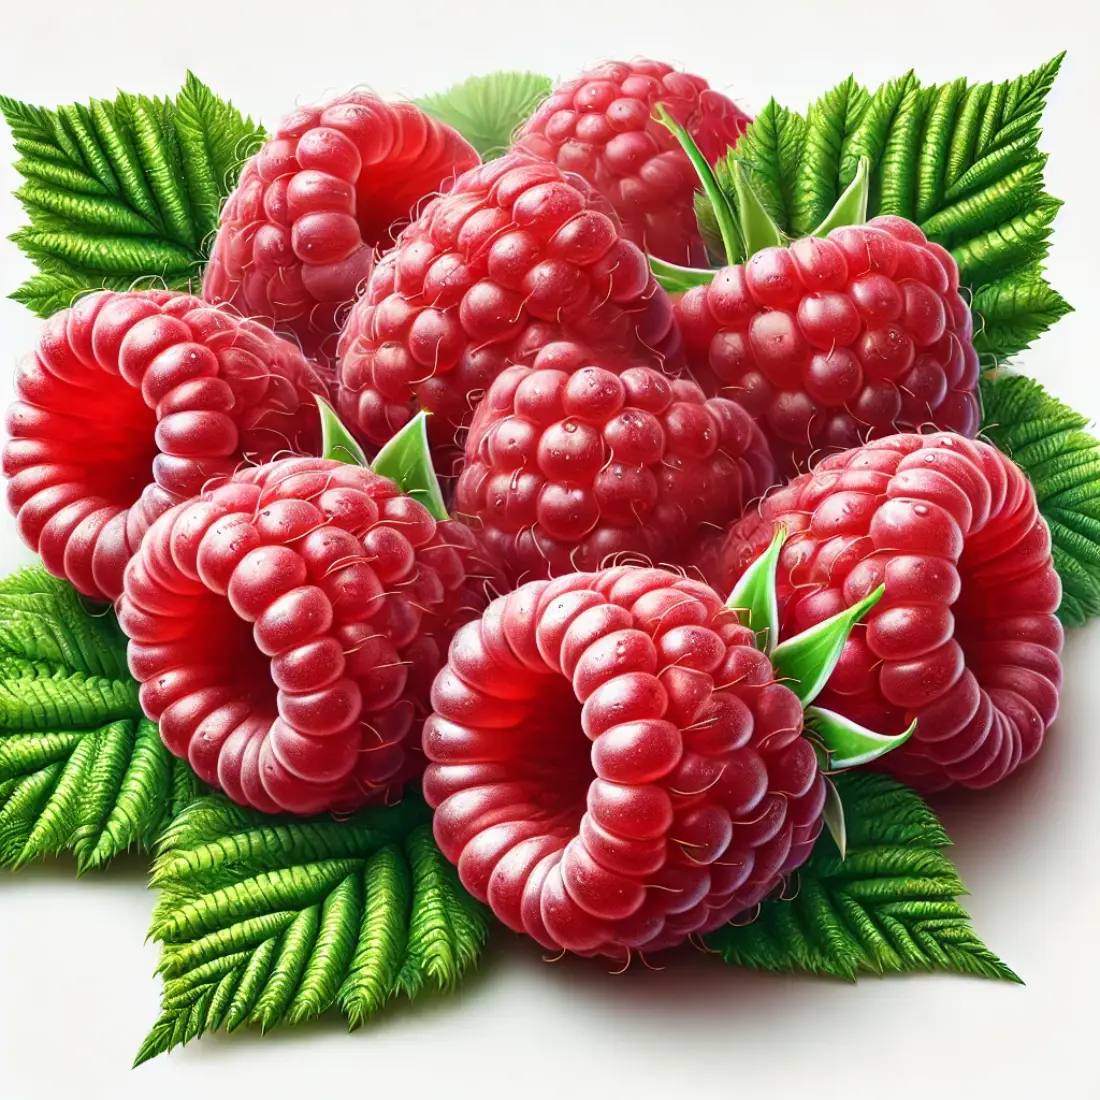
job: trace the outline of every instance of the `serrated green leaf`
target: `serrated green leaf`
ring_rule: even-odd
[[[752,923],[725,927],[705,937],[707,944],[730,964],[776,972],[810,971],[852,980],[863,974],[942,970],[1017,982],[1021,980],[978,939],[956,898],[964,890],[950,862],[940,851],[947,838],[919,795],[886,776],[858,771],[834,777],[844,807],[848,849],[843,859],[828,834],[823,834],[809,860],[797,874],[798,888],[793,897],[765,901]]]
[[[1045,193],[1045,157],[1038,149],[1043,108],[1061,61],[1061,54],[1031,73],[1000,84],[970,85],[964,79],[923,87],[913,73],[885,83],[870,95],[850,78],[812,103],[804,117],[770,102],[739,141],[735,157],[749,171],[754,189],[781,229],[794,238],[811,233],[856,174],[860,157],[867,157],[871,166],[868,217],[887,212],[915,220],[929,237],[951,250],[960,267],[961,284],[973,293],[976,347],[983,355],[1000,359],[1020,352],[1070,308],[1046,281],[1041,267],[1058,201]],[[697,197],[698,218],[708,247],[715,254],[716,221],[706,197]],[[738,206],[729,157],[716,166],[716,176],[729,201]]]
[[[160,970],[165,978],[161,1015],[136,1057],[139,1063],[221,1026],[230,1031],[248,1021],[264,1028],[300,1022],[338,1006],[356,1028],[398,994],[415,996],[425,988],[451,989],[478,959],[487,931],[486,911],[462,890],[455,872],[433,842],[428,808],[411,793],[399,806],[366,809],[342,822],[273,818],[234,806],[221,796],[201,798],[185,809],[162,836],[152,878],[159,895],[149,935],[164,945]]]
[[[449,518],[432,460],[427,431],[427,412],[419,412],[382,447],[370,465],[374,472],[395,481],[402,491],[420,502],[440,522]]]
[[[540,74],[520,71],[501,71],[485,75],[471,77],[438,94],[423,97],[414,101],[426,113],[457,130],[486,161],[507,151],[515,132],[552,88],[551,78]]]
[[[64,106],[51,111],[0,96],[0,109],[7,121],[20,159],[15,166],[27,182],[16,192],[28,215],[28,224],[11,236],[40,270],[11,295],[43,317],[69,305],[80,293],[97,289],[120,289],[152,283],[174,289],[188,289],[199,281],[221,204],[234,185],[242,162],[259,146],[264,132],[190,74],[175,101],[121,93],[114,100]]]
[[[134,846],[150,847],[180,804],[196,795],[198,783],[184,762],[175,760],[162,745],[155,726],[141,715],[136,684],[126,668],[125,641],[109,608],[90,609],[70,585],[35,568],[22,570],[0,582],[0,784],[0,865],[16,868],[32,860],[66,851],[73,853],[79,873],[106,865],[118,854]]]
[[[1023,468],[1035,490],[1039,510],[1050,528],[1054,564],[1064,587],[1058,615],[1067,626],[1079,625],[1100,614],[1100,442],[1086,430],[1088,420],[1046,392],[1040,384],[1023,376],[1003,372],[982,378],[983,420],[982,433]]]

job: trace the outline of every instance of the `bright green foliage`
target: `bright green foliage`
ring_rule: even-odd
[[[430,811],[416,795],[409,795],[399,806],[366,809],[347,820],[273,818],[235,806],[219,795],[200,799],[181,812],[162,837],[151,883],[160,892],[149,935],[164,945],[159,971],[165,976],[161,1015],[137,1056],[137,1064],[219,1027],[229,1031],[251,1022],[266,1030],[281,1023],[295,1024],[336,1006],[356,1028],[398,993],[413,997],[426,988],[450,990],[478,958],[487,932],[487,912],[464,892],[431,836]]]
[[[0,865],[18,867],[34,859],[65,851],[73,852],[80,872],[102,866],[133,845],[149,846],[176,810],[194,798],[199,784],[186,764],[173,758],[161,744],[155,725],[141,716],[136,685],[126,668],[125,641],[109,609],[90,612],[72,587],[36,568],[20,571],[0,583]]]
[[[853,981],[859,974],[943,970],[1013,981],[1020,979],[979,941],[956,897],[966,892],[950,860],[939,850],[950,843],[935,816],[915,793],[886,776],[852,771],[833,777],[844,807],[848,851],[842,860],[831,837],[823,835],[790,892],[793,897],[766,901],[751,923],[726,927],[706,937],[707,944],[731,964],[767,971],[823,973]]]
[[[79,293],[96,288],[126,289],[144,284],[185,290],[198,283],[222,202],[234,185],[241,166],[262,142],[263,131],[191,74],[174,101],[120,93],[114,101],[96,100],[49,110],[0,96],[0,109],[8,123],[19,159],[15,166],[26,181],[17,192],[30,222],[12,236],[40,271],[11,295],[43,317],[68,306]]]
[[[439,482],[433,466],[427,431],[427,413],[421,411],[384,444],[371,464],[372,471],[396,482],[402,491],[422,504],[437,521],[445,521],[449,519]]]
[[[516,130],[529,116],[539,101],[549,94],[553,83],[550,78],[537,73],[514,71],[501,71],[481,76],[474,76],[451,87],[442,93],[424,97],[415,101],[422,110],[458,131],[486,161],[506,152]]]
[[[1021,351],[1071,308],[1042,275],[1052,222],[1061,203],[1044,192],[1045,155],[1038,148],[1042,110],[1062,59],[1060,55],[1028,74],[1000,84],[969,84],[962,79],[943,85],[923,86],[911,72],[870,92],[850,77],[812,104],[804,117],[770,101],[740,141],[735,154],[715,166],[719,183],[735,204],[734,159],[750,169],[752,186],[780,227],[794,238],[813,232],[855,176],[861,156],[869,158],[871,169],[868,215],[896,214],[917,222],[930,238],[949,248],[959,265],[962,284],[972,291],[978,352],[1000,359]],[[719,251],[719,230],[708,200],[698,197],[699,220],[712,249]]]
[[[1000,373],[982,379],[983,422],[982,433],[1021,466],[1035,489],[1039,509],[1051,531],[1054,563],[1064,589],[1058,615],[1067,626],[1079,625],[1100,614],[1100,441],[1084,430],[1088,420],[1046,392],[1037,382],[1019,375]]]

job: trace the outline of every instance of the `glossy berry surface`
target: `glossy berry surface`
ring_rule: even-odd
[[[306,353],[321,358],[332,357],[344,315],[370,273],[377,250],[389,247],[395,227],[413,217],[418,204],[480,161],[475,151],[456,131],[424,114],[412,103],[388,103],[364,91],[354,91],[323,106],[300,108],[284,118],[270,139],[244,167],[237,188],[227,201],[204,278],[203,296],[212,301],[229,301],[243,313],[295,336]]]
[[[991,445],[948,434],[894,436],[833,457],[764,499],[758,511],[702,546],[697,562],[708,581],[726,593],[746,566],[761,552],[780,523],[790,533],[779,560],[780,634],[797,632],[853,604],[884,582],[885,596],[853,632],[818,703],[882,733],[899,733],[917,718],[914,737],[882,759],[885,768],[925,791],[951,786],[986,787],[1005,777],[1037,753],[1059,707],[1063,630],[1055,615],[1062,589],[1052,564],[1050,532],[1037,510],[1033,489],[1022,471]]]
[[[568,178],[555,165],[515,152],[467,173],[401,234],[396,246],[378,265],[348,321],[340,343],[339,404],[342,419],[370,443],[381,446],[420,408],[433,413],[429,423],[437,453],[455,450],[458,432],[468,424],[476,403],[498,374],[548,341],[560,337],[581,339],[654,361],[654,350],[668,356],[679,350],[669,297],[654,281],[643,252],[622,237],[615,214],[576,177]],[[450,475],[452,463],[439,463],[441,473]]]
[[[16,516],[19,532],[53,575],[66,578],[85,596],[113,601],[120,593],[125,566],[149,524],[169,506],[198,492],[209,479],[229,473],[245,461],[263,462],[278,452],[313,449],[321,442],[314,394],[328,395],[326,384],[296,347],[259,325],[185,294],[150,291],[90,294],[46,321],[36,351],[20,364],[15,377],[16,400],[7,411],[9,439],[2,455],[9,507]]]
[[[654,110],[659,102],[687,129],[712,165],[734,145],[752,120],[731,101],[700,78],[651,59],[631,62],[606,62],[555,89],[520,130],[513,146],[536,154],[585,179],[612,203],[622,222],[627,237],[650,254],[679,265],[704,266],[708,260],[694,213],[694,194],[699,178],[676,139],[659,121]]]
[[[595,570],[618,559],[659,565],[682,562],[703,523],[723,524],[741,515],[746,505],[777,480],[766,442],[744,408],[724,399],[706,399],[694,382],[670,379],[652,367],[630,366],[620,370],[614,360],[573,342],[554,342],[540,350],[530,367],[512,366],[496,379],[478,408],[466,442],[466,462],[455,489],[455,512],[476,528],[490,554],[515,581],[558,576],[574,570]]]
[[[786,248],[765,248],[746,263],[721,269],[709,285],[690,289],[677,303],[677,313],[692,373],[708,393],[719,393],[741,402],[765,427],[782,470],[804,469],[811,458],[901,431],[945,430],[975,436],[980,420],[977,391],[980,364],[972,342],[972,314],[959,293],[958,267],[950,254],[905,219],[883,215],[864,225],[836,228],[825,238],[802,238]]]
[[[468,530],[453,522],[438,524],[423,506],[365,468],[314,458],[293,458],[244,471],[165,513],[153,524],[126,572],[118,620],[130,639],[129,666],[140,684],[140,702],[171,752],[188,760],[198,775],[237,802],[267,812],[311,813],[350,809],[393,793],[420,768],[417,741],[431,683],[455,627],[484,605],[476,543]]]
[[[759,902],[806,859],[820,830],[825,788],[811,743],[802,736],[802,707],[794,693],[775,680],[771,663],[709,587],[660,569],[621,568],[528,584],[492,603],[481,619],[460,628],[432,691],[432,714],[424,726],[425,797],[435,807],[434,836],[472,895],[488,903],[500,920],[550,949],[622,957],[673,946],[693,934],[713,930]]]

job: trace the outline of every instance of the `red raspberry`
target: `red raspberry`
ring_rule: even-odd
[[[151,528],[127,569],[118,620],[130,639],[129,667],[141,684],[140,701],[170,751],[187,760],[202,779],[223,789],[234,801],[268,812],[316,813],[328,809],[346,810],[385,796],[419,769],[409,747],[415,745],[431,682],[455,628],[483,605],[475,577],[477,546],[471,533],[455,522],[437,523],[423,506],[368,469],[316,458],[294,458],[241,472],[163,515]]]
[[[881,216],[864,225],[836,228],[825,239],[806,237],[785,248],[766,248],[756,253],[747,264],[725,267],[708,284],[686,292],[676,307],[691,370],[707,393],[719,393],[739,401],[766,426],[781,470],[803,467],[815,452],[846,449],[872,438],[931,426],[973,437],[980,423],[977,390],[980,363],[972,342],[972,314],[959,294],[958,267],[945,248],[928,241],[917,226],[896,216]]]
[[[708,259],[694,214],[694,193],[698,185],[697,175],[674,136],[654,118],[654,107],[659,102],[688,130],[710,163],[717,161],[748,127],[751,119],[722,94],[710,88],[705,80],[653,60],[606,62],[557,88],[520,130],[514,144],[583,177],[611,202],[623,223],[628,238],[653,255],[673,263],[704,267]]]
[[[825,788],[811,743],[802,736],[802,707],[795,693],[775,680],[771,663],[710,588],[663,570],[624,567],[527,585],[493,602],[480,620],[460,628],[432,691],[433,712],[424,727],[425,797],[435,807],[434,836],[468,889],[512,929],[527,933],[547,948],[616,956],[673,946],[694,933],[706,933],[755,905],[807,857],[820,830]]]
[[[410,218],[419,202],[480,161],[476,152],[456,131],[424,114],[412,103],[387,103],[363,91],[354,91],[322,107],[301,108],[288,115],[260,151],[245,166],[238,185],[225,206],[202,288],[207,300],[231,302],[244,313],[296,336],[307,354],[325,357],[333,354],[342,316],[371,271],[376,247],[388,247],[392,226]]]
[[[296,347],[259,325],[189,295],[152,291],[90,294],[46,321],[36,352],[21,363],[15,381],[18,399],[6,413],[10,439],[3,451],[3,473],[8,477],[7,498],[25,542],[40,554],[46,568],[92,598],[113,600],[121,593],[124,567],[150,523],[171,504],[197,493],[209,478],[230,472],[244,460],[265,461],[280,450],[313,450],[321,438],[314,393],[328,396],[325,383]]]
[[[529,155],[512,153],[466,174],[402,233],[395,248],[377,265],[365,292],[353,310],[341,340],[339,407],[343,420],[372,444],[381,445],[421,407],[431,412],[432,441],[437,452],[455,447],[455,432],[466,425],[476,402],[503,369],[558,334],[653,357],[652,348],[669,355],[678,350],[670,298],[654,281],[642,251],[621,237],[618,222],[584,183]]]
[[[479,530],[490,556],[517,580],[599,568],[619,554],[659,563],[680,561],[703,523],[721,524],[741,515],[747,503],[775,482],[775,470],[764,438],[742,407],[721,398],[707,400],[694,382],[670,379],[649,366],[620,368],[611,360],[572,342],[546,344],[530,367],[514,366],[498,377],[479,406],[467,439],[466,464],[456,484],[455,509]]]
[[[883,733],[898,733],[918,719],[914,737],[883,759],[888,770],[928,792],[955,784],[978,789],[999,781],[1036,753],[1058,710],[1063,632],[1056,616],[1061,586],[1052,564],[1050,532],[1037,510],[1034,490],[1021,470],[993,446],[950,434],[894,436],[823,460],[815,469],[764,499],[759,510],[700,548],[697,564],[708,581],[725,593],[782,524],[790,534],[779,560],[780,631],[797,632],[848,607],[885,582],[885,596],[849,639],[839,663],[818,703]]]

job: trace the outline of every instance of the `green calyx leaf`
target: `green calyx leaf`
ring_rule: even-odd
[[[712,282],[715,274],[714,269],[698,269],[672,264],[649,255],[649,264],[656,280],[669,293],[682,293],[696,286],[706,286]]]
[[[422,503],[436,520],[444,521],[449,518],[432,461],[427,432],[427,413],[422,411],[414,417],[382,447],[371,466],[373,471],[396,482],[402,490]]]
[[[261,144],[264,132],[190,73],[176,99],[160,99],[121,93],[112,101],[96,100],[49,110],[0,96],[0,110],[8,123],[19,159],[15,166],[26,182],[16,193],[28,214],[28,224],[11,237],[37,266],[39,272],[11,295],[43,317],[70,304],[83,291],[103,288],[123,290],[145,285],[187,290],[198,283],[224,199],[235,184],[241,165]]]
[[[884,583],[865,598],[843,611],[778,644],[770,655],[778,679],[784,681],[806,706],[821,692],[840,658],[844,645],[856,623],[879,602],[885,591]]]
[[[841,862],[846,858],[847,846],[847,831],[843,803],[836,787],[831,778],[826,775],[825,779],[826,789],[826,798],[823,810],[823,822],[837,849]]]
[[[452,86],[442,93],[423,97],[414,101],[426,113],[457,130],[485,160],[493,159],[507,150],[517,129],[530,115],[541,100],[551,92],[552,82],[549,77],[536,73],[517,71],[501,71],[481,76],[474,76]]]
[[[102,867],[132,846],[149,848],[176,812],[198,795],[201,785],[185,762],[177,760],[162,745],[155,725],[142,716],[136,685],[126,666],[126,642],[109,608],[91,612],[71,586],[31,567],[0,581],[0,866],[19,867],[35,859],[64,852],[73,853],[79,873]]]
[[[810,236],[825,237],[834,229],[839,227],[863,224],[867,220],[870,180],[870,159],[860,156],[856,175],[821,223],[812,232]]]
[[[756,634],[759,647],[765,652],[771,652],[777,643],[779,635],[779,621],[776,582],[778,562],[787,533],[781,525],[776,530],[768,547],[742,574],[727,599],[726,606],[737,613],[741,622]]]
[[[329,402],[319,396],[314,395],[319,410],[322,432],[321,457],[363,467],[369,467],[370,463],[361,447],[345,426]]]
[[[917,794],[886,776],[855,771],[834,777],[843,805],[847,849],[843,856],[830,836],[822,836],[806,864],[797,872],[797,888],[786,891],[784,897],[764,901],[756,918],[747,924],[729,925],[707,936],[705,942],[731,964],[764,971],[826,974],[851,981],[863,974],[883,974],[940,970],[1017,982],[1019,978],[981,942],[956,898],[966,892],[951,861],[940,850],[950,843],[937,819]]]
[[[787,243],[787,239],[779,228],[750,183],[747,171],[735,157],[731,156],[730,165],[733,192],[736,198],[737,222],[740,238],[741,257],[746,261],[758,252],[769,247],[782,247]]]
[[[858,176],[861,160],[869,162],[867,215],[892,214],[910,219],[951,252],[959,266],[961,282],[971,292],[976,348],[987,359],[999,360],[1022,350],[1071,308],[1046,280],[1043,269],[1053,219],[1060,204],[1045,192],[1045,155],[1038,148],[1045,101],[1061,64],[1061,55],[1025,75],[999,84],[972,84],[963,79],[940,85],[923,85],[911,72],[870,92],[850,77],[817,99],[803,115],[770,101],[739,141],[736,151],[716,165],[714,173],[727,205],[738,206],[738,171],[748,172],[754,192],[780,229],[793,239],[818,231]],[[724,235],[708,194],[696,199],[700,225],[711,252],[719,255]]]
[[[823,747],[826,758],[825,770],[833,772],[869,763],[905,743],[915,732],[918,723],[915,719],[904,732],[894,735],[884,735],[873,731],[836,712],[810,705],[805,712],[805,725],[808,731]]]
[[[467,894],[431,836],[430,812],[418,796],[410,795],[398,806],[365,809],[343,821],[269,817],[237,806],[218,795],[198,800],[182,813],[162,838],[151,881],[158,894],[149,937],[164,945],[159,970],[164,979],[161,1015],[136,1056],[137,1065],[207,1032],[258,1023],[262,1031],[311,1019],[334,1007],[345,1015],[351,1028],[358,1027],[398,995],[414,997],[426,989],[451,990],[478,960],[488,930],[487,911]]]
[[[982,434],[1013,459],[1026,473],[1035,491],[1039,510],[1051,532],[1053,562],[1062,583],[1062,601],[1057,613],[1064,624],[1075,627],[1100,614],[1100,440],[1085,430],[1088,420],[1049,394],[1039,383],[1019,375],[1000,372],[981,378],[983,413]]]

